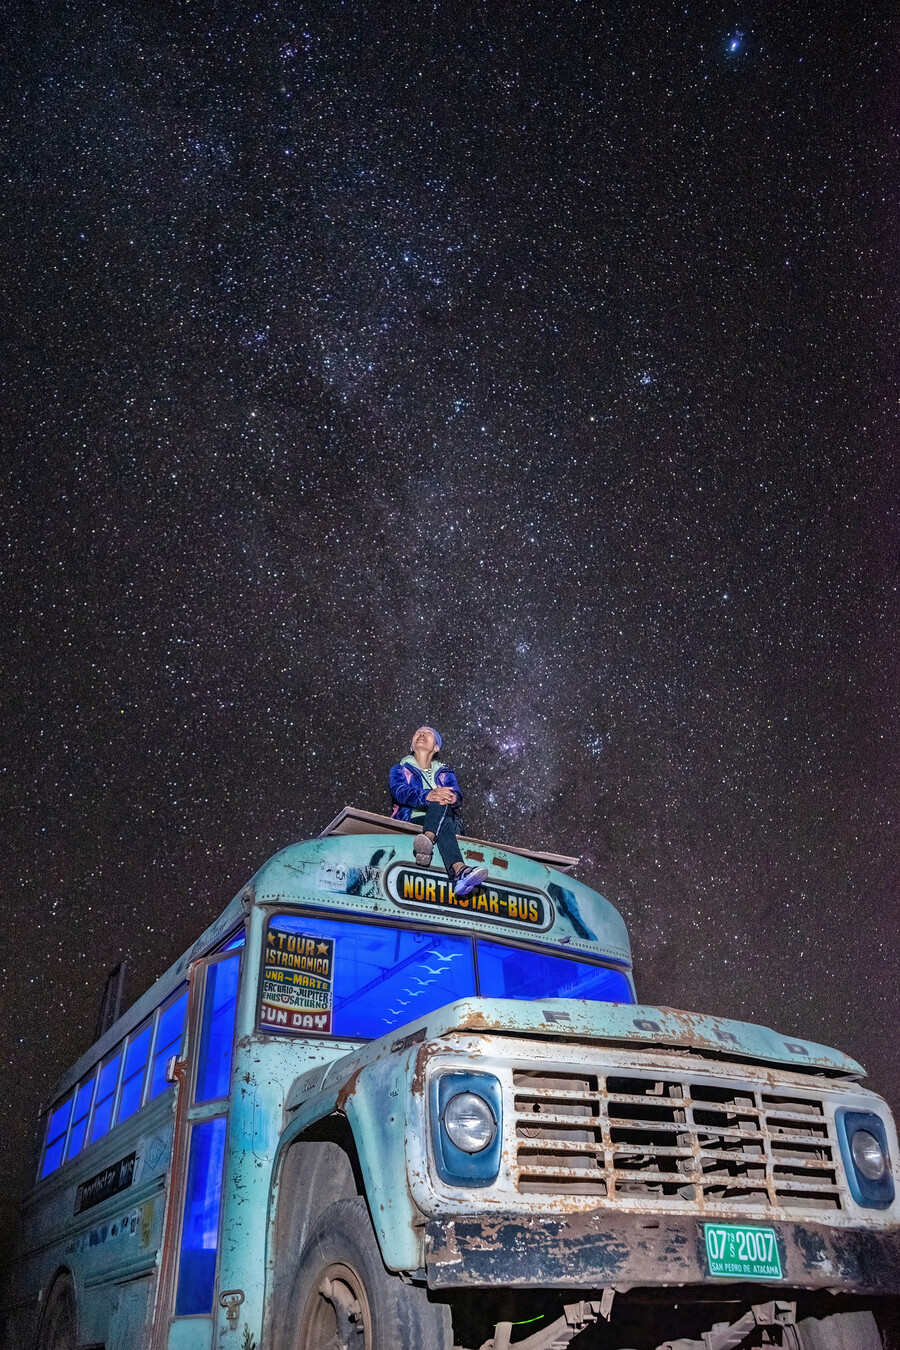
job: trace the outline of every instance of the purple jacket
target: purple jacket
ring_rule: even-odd
[[[413,810],[425,811],[430,804],[425,800],[430,789],[426,784],[422,774],[417,765],[404,762],[394,764],[390,772],[389,784],[393,805],[391,816],[409,822]],[[435,774],[435,786],[448,787],[457,794],[457,802],[450,812],[456,812],[462,800],[462,792],[452,768],[443,764]]]

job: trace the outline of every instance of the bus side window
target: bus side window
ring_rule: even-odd
[[[110,1127],[122,1055],[119,1049],[115,1055],[100,1068],[96,1100],[90,1134],[90,1142],[92,1143],[106,1134]]]
[[[96,1080],[96,1070],[79,1086],[75,1099],[72,1128],[70,1133],[66,1156],[67,1160],[76,1156],[81,1150],[84,1145],[86,1128],[93,1098],[93,1093]]]
[[[175,1001],[159,1012],[148,1094],[148,1101],[153,1099],[171,1085],[166,1082],[165,1073],[166,1063],[171,1056],[180,1054],[187,1006],[187,993],[185,989]]]
[[[74,1098],[70,1097],[51,1114],[47,1129],[47,1136],[43,1162],[39,1179],[43,1179],[56,1169],[61,1163]]]
[[[229,1089],[240,958],[239,953],[212,963],[206,969],[202,1019],[198,1058],[195,1101],[200,1102],[216,1100],[227,1097]]]
[[[219,1215],[226,1127],[226,1116],[197,1123],[192,1127],[175,1309],[176,1317],[210,1313],[213,1308]]]
[[[125,1054],[122,1087],[116,1119],[118,1123],[130,1117],[140,1108],[150,1043],[152,1023],[148,1022],[142,1029],[130,1037]]]

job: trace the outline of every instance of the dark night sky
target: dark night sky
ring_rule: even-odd
[[[470,795],[471,832],[583,855],[579,875],[615,901],[629,921],[644,1000],[747,1018],[842,1047],[868,1064],[872,1084],[900,1106],[897,957],[898,529],[896,437],[897,19],[860,3],[471,3],[39,3],[4,7],[3,506],[5,674],[2,1098],[9,1152],[28,1176],[37,1101],[90,1039],[106,969],[127,954],[132,998],[155,979],[275,848],[318,831],[344,803],[384,810],[386,771],[420,721],[436,723]]]

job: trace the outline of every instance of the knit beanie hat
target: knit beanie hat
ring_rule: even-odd
[[[436,750],[440,750],[442,745],[442,738],[439,732],[434,727],[423,725],[416,729],[421,730],[423,729],[431,731],[435,740]]]

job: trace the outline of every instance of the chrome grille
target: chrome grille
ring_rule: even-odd
[[[616,1199],[658,1197],[690,1207],[728,1206],[733,1208],[836,1210],[841,1208],[836,1144],[821,1100],[760,1090],[748,1085],[706,1085],[683,1079],[620,1073],[609,1075],[527,1069],[513,1072],[516,1141],[516,1183],[520,1192],[595,1196]]]

